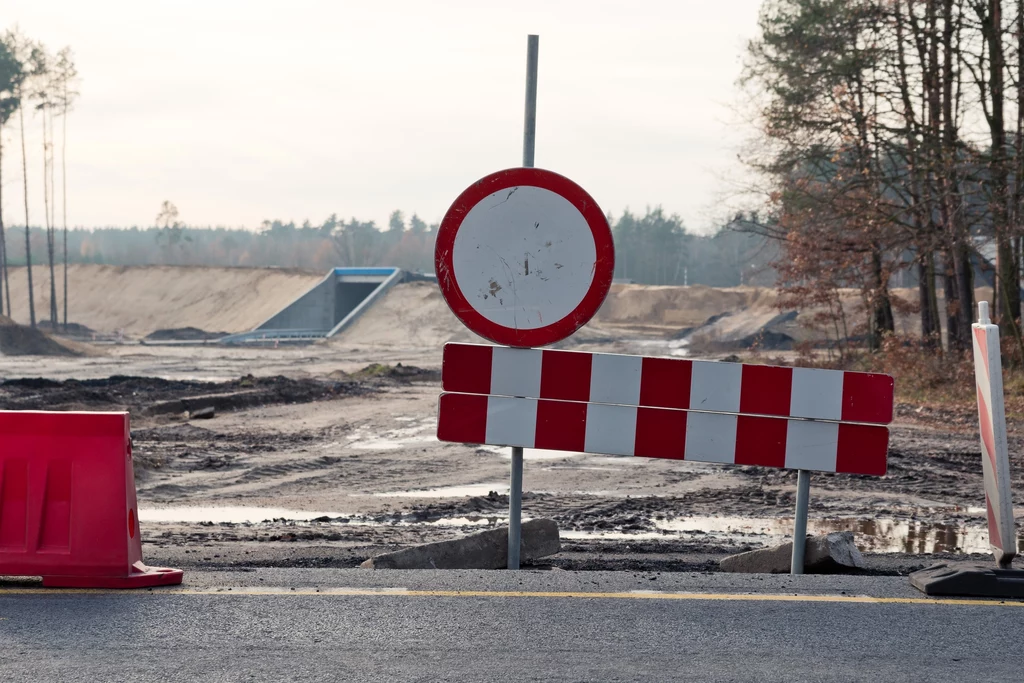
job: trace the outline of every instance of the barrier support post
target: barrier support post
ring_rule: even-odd
[[[810,472],[801,468],[798,473],[792,554],[791,563],[791,575],[804,574],[806,536],[809,498]]]
[[[523,462],[523,447],[513,447],[510,479],[508,553],[507,569],[520,569],[521,521]]]

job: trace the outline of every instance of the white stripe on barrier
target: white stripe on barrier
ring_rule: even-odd
[[[589,452],[602,452],[608,454],[633,456],[634,452],[637,412],[635,407],[590,403],[587,407],[587,415],[585,441],[585,450]]]
[[[743,366],[735,363],[693,363],[692,368],[690,394],[690,409],[735,413],[739,413],[742,375]]]
[[[487,404],[486,429],[486,443],[499,443],[504,445],[526,447],[530,448],[534,447],[537,421],[536,405],[515,398],[495,396],[490,398]]]
[[[519,349],[504,347],[494,347],[491,368],[492,393],[509,396],[538,396],[541,388],[542,351],[534,349]]]
[[[842,407],[844,372],[840,371],[800,368],[794,368],[792,379],[792,395],[789,414],[810,418],[830,420],[842,420]]]
[[[691,412],[688,416],[685,444],[685,451],[690,459],[706,462],[730,464],[735,463],[735,451],[737,431],[737,416],[724,414]]]
[[[636,356],[604,354],[594,356],[592,362],[590,388],[590,401],[597,403],[608,403],[626,405],[637,405],[640,397],[642,362],[642,357]]]
[[[801,420],[790,422],[786,444],[785,467],[791,469],[799,469],[835,471],[838,446],[838,423]]]

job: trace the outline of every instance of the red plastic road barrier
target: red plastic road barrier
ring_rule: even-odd
[[[18,412],[0,411],[0,575],[42,576],[44,587],[133,588],[180,584],[184,575],[180,569],[151,568],[143,564],[127,413]]]

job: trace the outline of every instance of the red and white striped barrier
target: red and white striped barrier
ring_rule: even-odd
[[[451,343],[444,346],[442,389],[452,392],[690,410],[876,424],[888,424],[893,418],[893,377],[882,374],[744,364],[539,349],[526,349]]]
[[[1008,567],[1017,552],[1011,490],[998,327],[989,321],[988,302],[979,302],[979,322],[973,325],[973,344],[985,490],[990,543],[993,548],[995,557],[1000,566]]]
[[[893,412],[893,381],[890,375],[620,355],[462,344],[445,345],[437,438],[444,441],[772,467],[881,476],[886,472],[888,428]]]
[[[713,463],[762,466],[880,476],[886,473],[888,429],[883,426],[618,405],[458,393],[442,393],[439,405],[438,439],[444,441],[631,456],[675,459]]]

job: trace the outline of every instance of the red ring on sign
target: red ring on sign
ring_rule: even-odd
[[[533,347],[549,345],[569,337],[589,321],[597,312],[609,293],[614,271],[614,245],[610,227],[601,209],[591,196],[576,183],[554,172],[535,168],[511,168],[491,174],[479,180],[460,194],[447,211],[440,225],[435,245],[435,271],[443,297],[455,316],[473,332],[496,343],[516,347]],[[544,326],[526,330],[507,327],[489,320],[472,307],[457,283],[453,266],[454,240],[465,217],[474,206],[493,193],[516,186],[534,186],[554,192],[569,201],[583,216],[593,236],[596,256],[593,279],[587,292],[575,309],[559,320]]]

